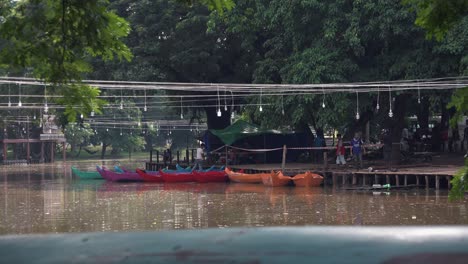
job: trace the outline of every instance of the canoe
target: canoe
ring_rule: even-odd
[[[288,185],[290,183],[291,179],[291,177],[286,176],[285,177],[281,171],[277,172],[272,171],[269,175],[266,175],[262,176],[262,181],[265,186],[275,187],[284,186]]]
[[[320,175],[312,173],[308,171],[306,173],[300,174],[295,175],[292,179],[296,187],[317,187],[321,185],[323,181],[323,177]]]
[[[234,182],[243,183],[261,183],[262,181],[262,176],[271,174],[269,173],[264,173],[250,174],[235,172],[231,171],[229,168],[226,168],[225,171],[228,176],[230,181]]]
[[[77,168],[73,166],[71,168],[73,174],[81,179],[102,179],[102,177],[99,173],[98,171],[81,171]]]
[[[143,180],[139,174],[135,172],[129,172],[119,173],[105,169],[106,168],[98,168],[98,170],[101,175],[104,178],[109,181],[143,181]]]
[[[151,173],[144,170],[136,169],[136,173],[138,173],[143,180],[143,181],[148,182],[163,182],[163,178],[160,176],[159,172],[153,172]]]
[[[160,174],[163,179],[164,182],[192,182],[195,180],[192,172],[188,172],[180,173],[182,172],[176,173],[167,173],[161,170],[160,169]]]
[[[228,177],[225,171],[210,171],[206,172],[194,171],[193,174],[195,181],[200,183],[215,182],[224,182],[228,181]]]
[[[181,172],[191,172],[192,170],[193,169],[189,166],[185,168],[184,168],[178,164],[176,164],[176,171]]]

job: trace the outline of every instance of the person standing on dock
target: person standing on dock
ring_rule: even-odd
[[[337,143],[336,156],[337,154],[336,164],[340,165],[340,164],[344,165],[346,164],[345,157],[345,148],[343,143],[342,136],[343,135],[339,134],[337,136]]]
[[[204,154],[205,145],[206,144],[202,143],[201,144],[198,148],[197,146],[196,153],[195,164],[193,168],[193,170],[203,170],[203,166],[202,168],[204,157],[205,159],[205,152]]]
[[[362,148],[363,142],[360,136],[360,133],[356,132],[354,137],[351,142],[352,149],[351,150],[351,154],[353,155],[354,161],[358,164],[356,164],[360,170],[363,166],[362,155]]]

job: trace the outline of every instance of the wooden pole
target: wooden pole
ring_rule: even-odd
[[[416,175],[416,185],[418,185],[419,187],[420,183],[419,175]]]
[[[451,188],[451,181],[450,176],[446,176],[446,178],[448,185],[447,186],[450,191]]]
[[[150,153],[150,157],[149,162],[152,163],[153,154],[153,150],[151,148]]]
[[[180,164],[180,153],[178,149],[177,154],[177,164]]]
[[[327,154],[328,154],[327,150],[324,150],[323,155],[324,168],[327,169],[328,167],[328,159]]]
[[[286,145],[283,145],[283,149],[282,162],[281,170],[284,172],[285,168],[286,161],[287,149]]]
[[[407,186],[407,175],[404,175],[404,186]]]
[[[440,186],[440,177],[438,176],[435,177],[436,185],[436,190],[439,190]]]
[[[426,174],[425,178],[426,188],[429,188],[429,178]]]
[[[396,179],[396,185],[397,187],[400,186],[399,177],[399,175],[397,174],[395,175]]]
[[[40,156],[41,154],[41,161],[39,162],[43,163],[45,162],[44,158],[44,154],[45,150],[44,142],[41,142],[41,151]]]
[[[66,142],[62,142],[63,154],[63,162],[66,162]]]

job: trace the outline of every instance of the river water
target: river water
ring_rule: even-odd
[[[178,184],[130,183],[115,183],[102,180],[80,180],[71,175],[69,165],[36,165],[20,167],[7,166],[0,168],[0,234],[56,233],[70,232],[129,231],[212,228],[272,226],[333,225],[468,225],[468,199],[456,202],[449,202],[447,190],[438,191],[422,189],[415,190],[380,192],[345,191],[338,188],[330,188],[265,187],[259,184],[237,184],[233,183],[209,184],[184,183]],[[93,167],[80,165],[81,169]]]

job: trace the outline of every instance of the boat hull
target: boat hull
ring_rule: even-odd
[[[284,186],[288,185],[291,181],[291,177],[285,176],[283,174],[280,170],[280,172],[276,172],[272,171],[269,175],[266,175],[262,176],[262,182],[265,186],[274,187]]]
[[[296,187],[319,187],[322,183],[324,178],[320,175],[309,172],[305,173],[296,175],[291,179],[293,180]]]
[[[161,177],[162,177],[164,182],[191,182],[195,181],[194,176],[192,172],[188,173],[166,173],[161,170],[160,173]]]
[[[265,176],[269,175],[268,173],[250,174],[234,172],[226,168],[225,171],[228,176],[230,181],[240,183],[262,183],[262,176],[267,175]]]
[[[73,174],[79,178],[82,179],[103,179],[99,172],[97,171],[81,171],[77,168],[73,166],[71,168]]]
[[[200,183],[217,182],[225,182],[229,180],[227,174],[223,171],[212,171],[204,172],[194,171],[193,173],[194,179],[195,181]]]
[[[163,182],[163,178],[160,176],[159,172],[157,172],[149,173],[143,170],[137,169],[136,168],[136,172],[139,174],[143,181],[148,182]]]
[[[135,172],[130,172],[118,173],[108,170],[104,168],[98,168],[98,170],[101,175],[104,178],[109,181],[119,181],[117,182],[124,181],[143,181],[143,180],[139,174]]]

